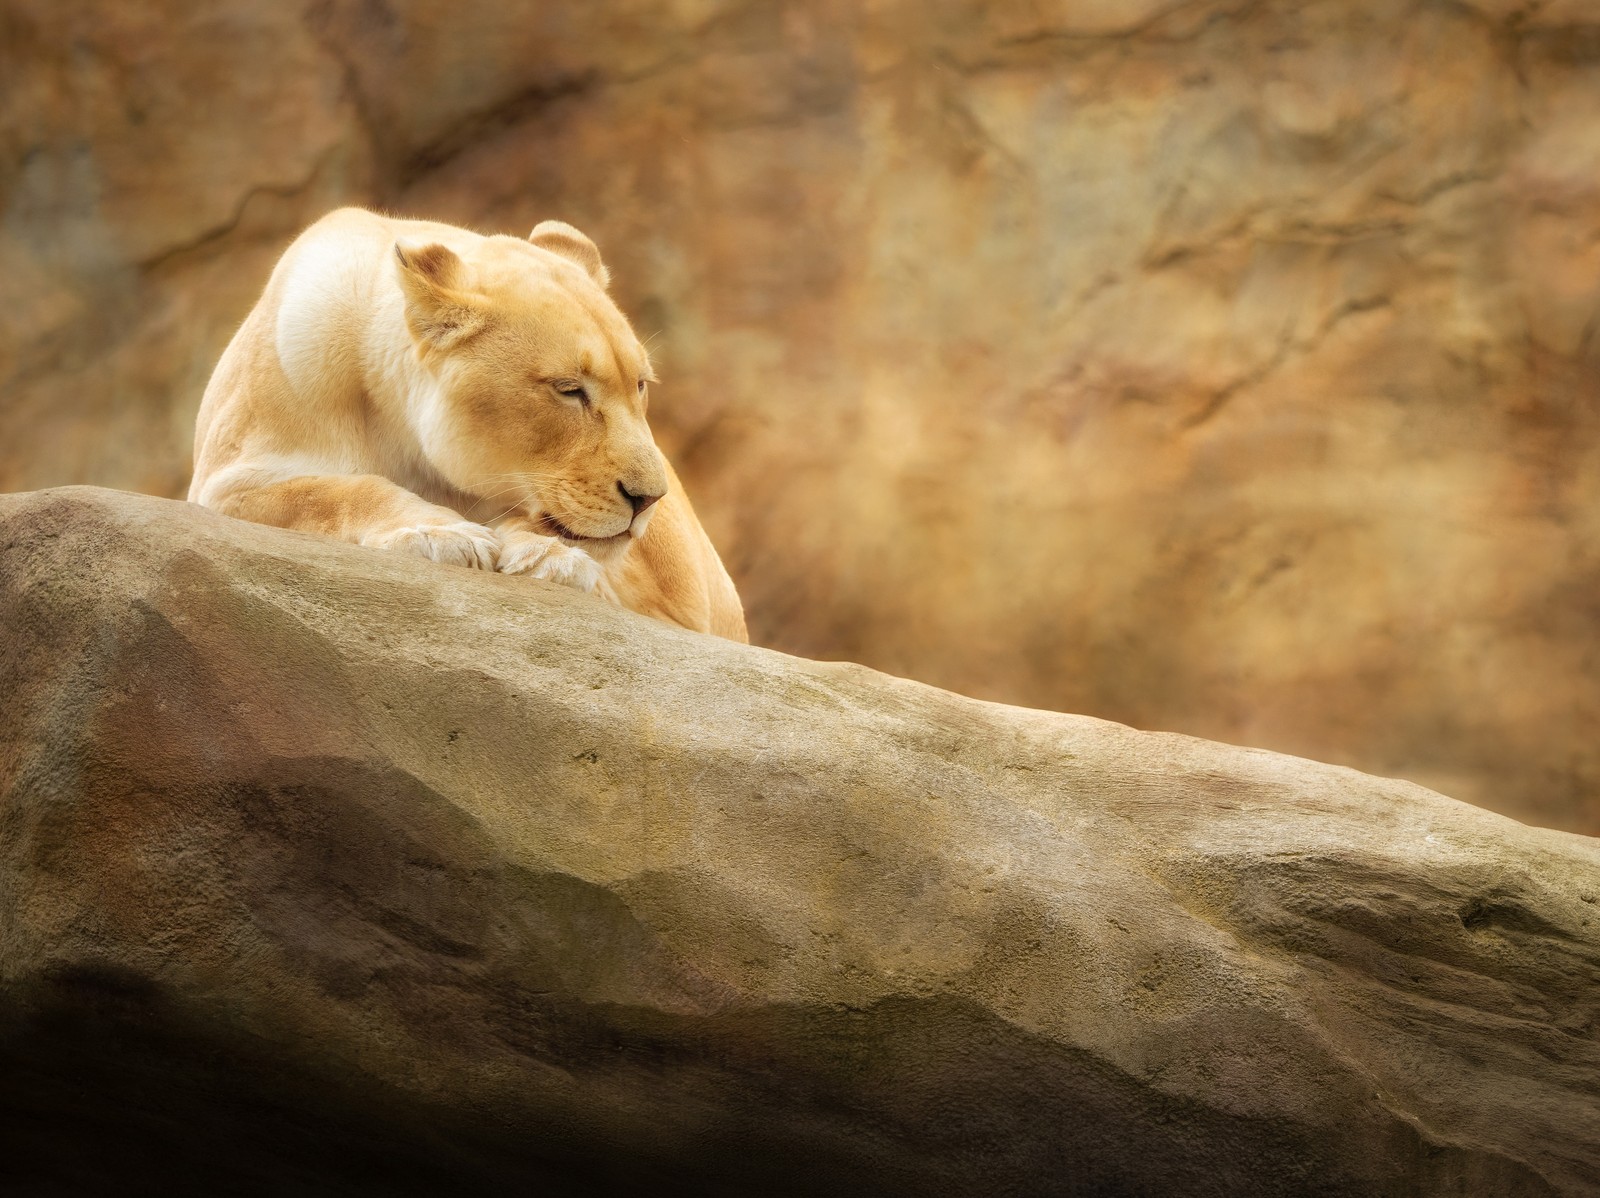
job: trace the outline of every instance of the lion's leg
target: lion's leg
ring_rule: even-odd
[[[492,530],[466,520],[454,510],[433,504],[377,475],[307,475],[268,481],[238,483],[226,488],[207,487],[203,503],[228,515],[263,524],[312,532],[363,545],[407,552],[438,562],[494,571],[500,543]]]

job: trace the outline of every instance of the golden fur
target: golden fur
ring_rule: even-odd
[[[236,517],[411,553],[442,562],[554,580],[687,628],[747,640],[738,594],[672,471],[653,443],[645,414],[651,371],[646,352],[605,290],[609,278],[593,243],[570,225],[543,221],[526,240],[342,208],[304,232],[281,258],[261,298],[226,350],[206,390],[198,420],[191,500]]]

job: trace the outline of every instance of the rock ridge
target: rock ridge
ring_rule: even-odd
[[[6,1071],[0,1177],[29,1195],[91,1192],[132,1171],[167,1193],[502,1193],[540,1183],[551,1193],[797,1193],[1580,1194],[1600,1187],[1600,845],[1590,838],[1524,826],[1411,785],[1257,750],[968,699],[845,663],[814,662],[682,632],[541,583],[470,573],[228,520],[190,505],[86,487],[0,497],[0,1064]]]

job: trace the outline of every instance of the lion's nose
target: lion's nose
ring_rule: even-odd
[[[637,494],[629,490],[620,480],[617,485],[620,493],[631,505],[636,515],[643,512],[661,498],[661,494],[653,494],[645,493]]]

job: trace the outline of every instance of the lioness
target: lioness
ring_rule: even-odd
[[[244,519],[416,554],[440,562],[553,580],[694,630],[747,640],[739,596],[674,474],[654,444],[645,416],[651,369],[648,356],[606,291],[610,277],[593,242],[568,224],[545,220],[524,240],[342,208],[307,229],[281,257],[262,296],[227,348],[206,389],[198,419],[191,501]]]

